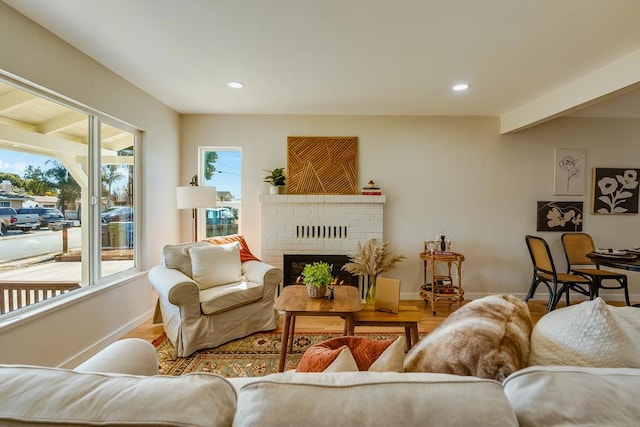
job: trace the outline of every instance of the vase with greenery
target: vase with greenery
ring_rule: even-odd
[[[263,170],[270,173],[264,177],[263,181],[271,185],[270,189],[272,194],[277,194],[280,192],[280,188],[284,186],[285,184],[284,168],[276,168],[272,170]]]
[[[399,262],[407,258],[403,255],[393,255],[389,253],[387,240],[380,243],[376,243],[375,239],[370,239],[363,245],[358,241],[356,255],[350,258],[350,262],[344,265],[342,269],[352,274],[365,276],[369,276],[369,285],[367,290],[366,299],[367,304],[371,304],[375,303],[376,283],[377,275],[390,270]]]
[[[330,265],[322,261],[305,265],[302,274],[303,281],[306,285],[310,297],[315,298],[322,298],[326,295],[327,288],[333,281],[333,274],[332,276],[333,265]]]

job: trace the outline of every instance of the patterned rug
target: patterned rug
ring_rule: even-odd
[[[215,373],[225,377],[251,377],[262,376],[278,372],[281,334],[265,332],[251,335],[247,337],[232,341],[215,348],[198,351],[186,358],[173,358],[174,348],[164,334],[154,341],[157,351],[160,374],[178,376],[193,372],[204,372]],[[341,334],[319,334],[308,333],[294,335],[293,352],[288,352],[285,366],[285,370],[295,369],[303,353],[309,346],[331,338],[341,336]],[[361,334],[373,339],[388,339],[400,334],[388,334],[371,333]]]

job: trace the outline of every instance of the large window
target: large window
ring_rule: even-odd
[[[240,147],[200,147],[199,152],[201,182],[208,186],[215,186],[217,193],[217,207],[205,210],[206,232],[206,237],[230,235],[239,233],[241,213],[241,173],[242,153]]]
[[[0,81],[0,205],[4,214],[0,231],[0,316],[101,282],[106,278],[135,268],[135,170],[136,144],[139,132],[122,123],[51,94],[22,85],[7,78]]]

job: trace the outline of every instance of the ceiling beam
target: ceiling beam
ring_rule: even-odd
[[[15,90],[10,92],[0,95],[0,114],[11,110],[21,106],[26,103],[37,98],[33,95],[19,90]]]
[[[86,167],[86,157],[78,159],[77,156],[71,155],[67,153],[57,153],[56,157],[62,164],[80,186],[83,190],[87,189],[89,184],[88,176],[83,168],[83,163]]]
[[[636,89],[640,81],[640,49],[632,53],[610,63],[565,85],[513,110],[501,115],[501,134],[513,133],[553,119],[570,112],[578,110],[616,95]]]
[[[18,128],[29,131],[34,132],[35,132],[35,126],[19,121],[11,119],[4,117],[0,117],[0,125],[3,125]]]
[[[114,151],[119,151],[126,148],[132,147],[134,144],[134,135],[130,133],[126,132],[122,132],[117,138],[113,138],[106,141],[103,139],[102,143],[102,147]]]
[[[88,116],[85,114],[73,111],[72,111],[65,114],[58,116],[46,121],[41,123],[36,126],[36,131],[45,134],[50,134],[61,131],[67,128],[88,120]]]
[[[28,149],[54,157],[61,153],[77,156],[88,156],[88,148],[86,144],[71,141],[49,135],[45,135],[14,127],[0,124],[0,146],[5,145],[12,147],[24,147]],[[116,152],[110,150],[102,149],[100,155],[107,156],[115,156]]]

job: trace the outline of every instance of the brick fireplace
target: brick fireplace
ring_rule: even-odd
[[[363,243],[369,239],[383,239],[383,208],[387,196],[341,195],[260,195],[262,226],[262,260],[284,270],[284,255],[338,255],[351,256],[356,252],[357,242]]]

